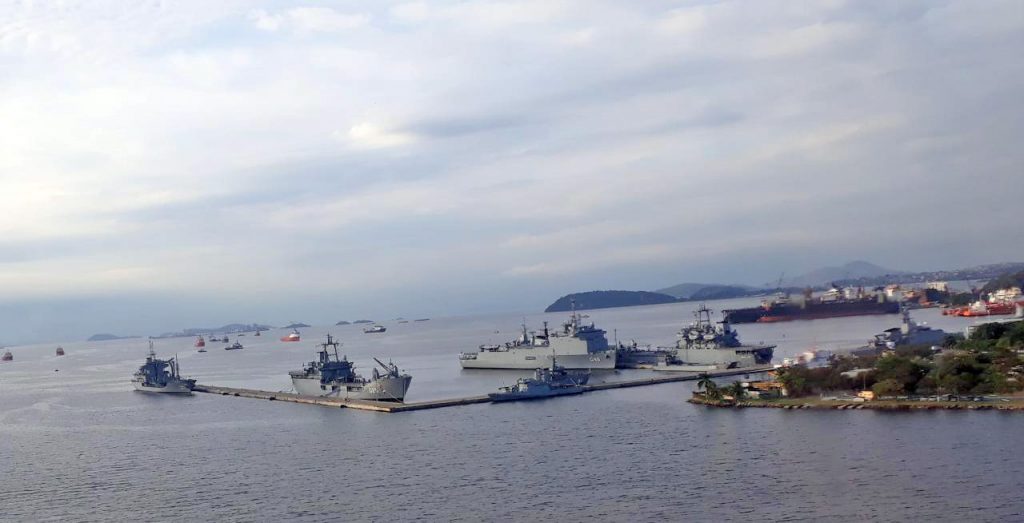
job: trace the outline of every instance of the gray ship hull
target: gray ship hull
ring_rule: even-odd
[[[136,391],[152,393],[177,394],[191,394],[192,390],[187,382],[179,381],[170,382],[165,386],[161,387],[145,385],[141,380],[133,380],[133,385]]]
[[[366,383],[354,382],[348,383],[340,382],[336,383],[322,384],[318,376],[312,377],[303,377],[292,375],[291,379],[296,393],[309,396],[334,397],[344,399],[403,402],[411,382],[411,376],[383,377]]]
[[[616,365],[616,352],[613,348],[605,351],[581,354],[552,354],[551,349],[545,348],[516,348],[500,351],[471,353],[469,358],[464,357],[460,358],[460,365],[466,369],[505,369],[528,370],[551,367],[553,356],[557,361],[558,365],[566,369],[582,369],[589,370],[614,369]]]
[[[561,387],[539,391],[505,392],[491,393],[487,396],[494,402],[529,400],[569,395],[581,394],[585,389],[579,386],[571,386],[569,387]]]

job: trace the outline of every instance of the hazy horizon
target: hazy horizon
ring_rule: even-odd
[[[234,322],[283,323],[537,311],[564,294],[597,289],[653,290],[684,282],[761,284],[857,259],[904,271],[940,270],[1024,259],[1020,221],[1024,72],[1024,3],[1012,1],[819,2],[655,1],[633,5],[599,1],[453,2],[183,2],[179,4],[97,2],[17,3],[0,11],[0,133],[0,343],[79,339],[95,333],[147,334]]]

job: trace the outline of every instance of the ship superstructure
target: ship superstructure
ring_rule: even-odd
[[[462,353],[459,357],[461,367],[469,369],[538,369],[551,367],[553,358],[557,358],[559,364],[566,369],[614,369],[616,364],[616,351],[614,347],[609,346],[605,331],[592,324],[583,324],[582,319],[574,307],[569,320],[563,324],[561,330],[552,332],[545,321],[542,333],[528,332],[524,321],[521,335],[516,339],[501,345],[481,345],[476,352]]]

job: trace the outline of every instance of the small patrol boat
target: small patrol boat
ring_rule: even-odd
[[[384,326],[377,324],[363,330],[364,333],[383,333],[387,330]]]
[[[132,380],[135,390],[144,392],[190,394],[195,385],[195,379],[185,379],[180,376],[180,371],[175,357],[167,360],[162,360],[157,358],[151,341],[149,345],[149,353],[145,362],[134,375]]]
[[[348,361],[346,357],[339,357],[338,352],[339,343],[328,333],[325,342],[319,345],[318,360],[306,364],[302,370],[289,372],[295,391],[300,395],[337,397],[348,399],[403,402],[412,378],[409,374],[401,373],[397,366],[390,362],[386,364],[375,358],[374,359],[383,370],[383,372],[374,367],[371,380],[356,374],[354,363]]]
[[[498,392],[489,394],[490,399],[495,402],[534,399],[583,393],[590,376],[590,371],[569,371],[558,365],[553,356],[550,368],[535,369],[534,378],[521,378],[512,386],[500,388]]]
[[[243,345],[237,341],[231,345],[224,348],[224,350],[239,350],[244,349]]]

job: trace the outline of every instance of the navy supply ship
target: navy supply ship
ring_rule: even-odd
[[[584,393],[584,387],[589,379],[589,371],[568,371],[555,362],[555,358],[551,358],[551,368],[536,369],[533,378],[521,378],[512,386],[500,388],[498,392],[488,394],[489,398],[495,402],[545,398],[549,397]]]
[[[771,300],[764,300],[759,307],[724,310],[725,318],[729,323],[759,323],[882,314],[895,314],[899,312],[899,303],[895,301],[888,301],[884,294],[868,294],[861,288],[853,288],[841,289],[833,284],[831,289],[818,298],[812,297],[810,290],[795,298],[783,294]]]
[[[673,360],[667,364],[654,366],[653,370],[701,372],[724,369],[752,367],[771,364],[775,346],[765,345],[744,345],[739,341],[737,333],[726,319],[716,325],[711,322],[711,312],[703,303],[694,313],[696,320],[677,334],[677,341]]]
[[[157,359],[152,342],[149,343],[149,353],[145,362],[134,375],[132,382],[137,391],[160,393],[169,393],[190,394],[195,385],[195,380],[181,378],[176,358],[165,360]]]
[[[522,334],[517,339],[502,345],[481,345],[477,352],[461,353],[459,357],[461,368],[472,369],[534,369],[551,367],[553,358],[557,357],[560,364],[566,369],[614,369],[616,365],[616,351],[614,347],[609,346],[605,331],[595,327],[593,323],[586,325],[582,324],[580,316],[573,310],[570,320],[564,324],[561,332],[550,332],[545,321],[543,334],[528,333],[524,322]]]
[[[348,399],[402,402],[410,385],[412,377],[399,371],[398,367],[392,363],[386,364],[374,358],[384,371],[373,369],[372,378],[368,380],[355,373],[355,366],[344,357],[339,359],[338,350],[339,344],[329,333],[325,342],[319,345],[318,360],[306,364],[301,371],[293,371],[289,372],[296,393],[311,396],[329,396]]]

